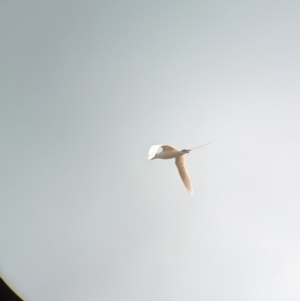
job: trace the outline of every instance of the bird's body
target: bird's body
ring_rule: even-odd
[[[154,158],[165,159],[170,159],[178,157],[184,154],[182,152],[177,149],[171,146],[165,145],[161,145],[162,151],[156,154],[158,155]]]
[[[167,145],[153,145],[150,149],[148,153],[148,158],[149,160],[158,159],[171,159],[175,158],[175,163],[177,167],[182,180],[186,188],[191,195],[193,194],[193,190],[189,174],[187,169],[186,168],[185,163],[185,159],[184,155],[188,153],[194,149],[204,146],[204,145],[191,149],[187,149],[179,150],[171,146]],[[159,152],[160,147],[162,150]],[[205,144],[206,145],[210,143]]]

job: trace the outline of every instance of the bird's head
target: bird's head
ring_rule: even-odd
[[[149,160],[154,160],[154,159],[158,158],[158,154],[155,154],[153,158]]]

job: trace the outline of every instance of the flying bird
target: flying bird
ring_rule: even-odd
[[[193,189],[190,177],[187,169],[185,165],[185,159],[184,155],[187,154],[193,150],[202,147],[211,143],[213,142],[210,142],[205,144],[191,149],[187,149],[179,150],[171,146],[167,145],[154,145],[149,149],[148,156],[148,160],[161,159],[170,159],[175,158],[175,163],[177,167],[182,180],[186,188],[191,195],[193,195]],[[163,149],[160,151],[158,150]]]

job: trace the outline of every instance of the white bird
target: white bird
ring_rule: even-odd
[[[211,142],[208,143],[197,147],[196,148],[179,150],[171,146],[167,145],[154,145],[149,149],[148,156],[148,160],[159,159],[170,159],[175,158],[175,163],[177,167],[182,180],[186,188],[191,195],[193,195],[193,189],[190,177],[187,169],[185,165],[185,160],[184,155],[195,149],[202,147],[208,144],[213,143]],[[162,151],[158,152],[161,147]]]

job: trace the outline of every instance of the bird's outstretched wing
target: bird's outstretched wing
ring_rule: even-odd
[[[177,149],[171,146],[167,145],[161,145],[161,146],[164,151],[171,150],[177,150]]]
[[[185,159],[183,155],[181,156],[180,156],[175,159],[175,163],[177,167],[182,180],[186,188],[191,195],[193,195],[193,189],[189,174],[187,169],[186,168],[185,163]]]

